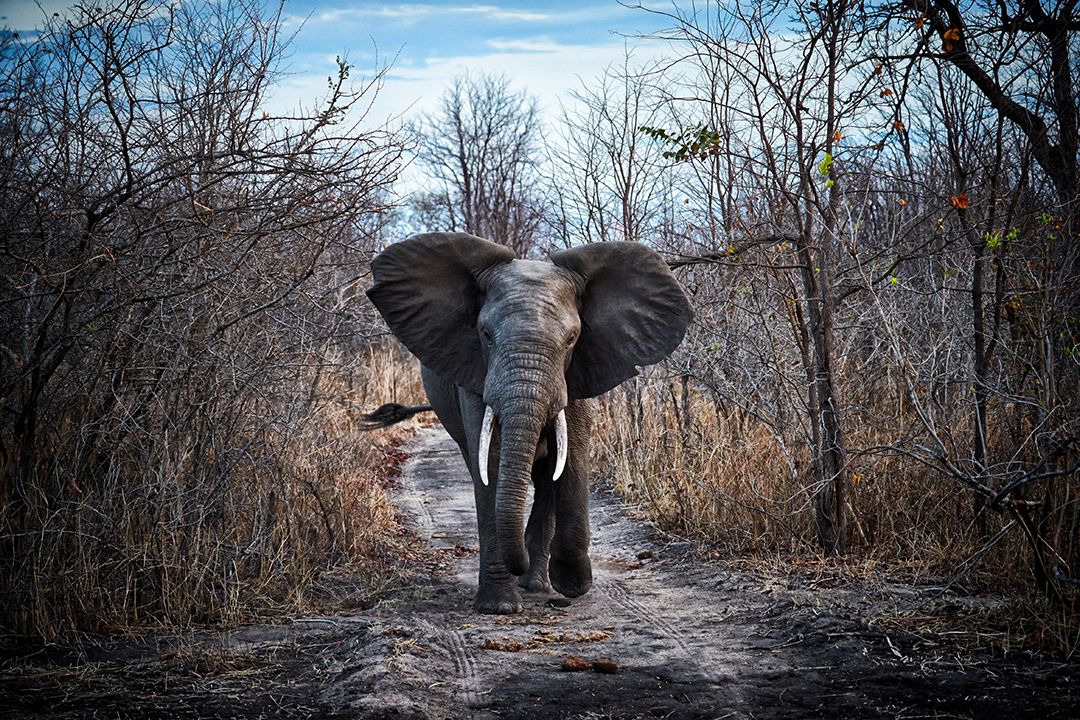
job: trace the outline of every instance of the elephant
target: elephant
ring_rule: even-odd
[[[419,234],[387,247],[372,260],[373,285],[366,293],[395,335],[421,362],[422,381],[431,407],[461,451],[472,477],[479,535],[479,580],[473,608],[481,613],[513,614],[522,610],[521,589],[577,597],[592,587],[588,488],[593,399],[639,373],[636,366],[660,362],[679,345],[693,316],[688,297],[658,253],[636,242],[597,242],[551,253],[547,261],[517,258],[510,248],[460,231]],[[523,528],[529,481],[534,484],[534,502]],[[416,408],[400,410],[390,416],[407,415]]]

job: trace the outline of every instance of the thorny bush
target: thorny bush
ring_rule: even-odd
[[[357,439],[353,425],[376,383],[397,382],[397,375],[361,370],[393,359],[366,337],[373,322],[357,296],[403,148],[395,136],[364,121],[381,75],[354,84],[343,62],[320,102],[286,117],[271,113],[266,102],[290,38],[282,33],[281,12],[263,14],[260,3],[124,1],[107,5],[81,4],[28,41],[7,40],[0,50],[0,622],[5,632],[51,638],[79,631],[106,631],[134,623],[230,621],[273,606],[300,607],[313,580],[332,563],[378,558],[393,516],[377,479],[378,449]]]

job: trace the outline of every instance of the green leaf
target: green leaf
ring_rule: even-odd
[[[833,157],[831,153],[825,152],[823,158],[817,167],[818,171],[821,175],[826,177],[830,174],[833,161]]]

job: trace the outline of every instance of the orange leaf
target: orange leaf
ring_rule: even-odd
[[[875,67],[873,73],[874,76],[879,75],[882,73],[883,67],[883,63],[879,62],[875,64]]]
[[[921,30],[925,27],[926,16],[921,14],[916,20],[916,29]]]
[[[837,142],[840,141],[841,137],[841,132],[838,130],[834,132],[833,140]]]
[[[952,27],[948,29],[943,35],[943,41],[942,45],[945,52],[952,52],[955,48],[955,44],[960,40],[961,36],[959,28]]]
[[[901,120],[895,119],[893,125],[894,129],[901,131],[905,130],[906,128],[905,124]]]
[[[949,201],[956,209],[966,209],[970,207],[970,201],[965,192],[957,195],[949,197]]]
[[[880,94],[880,97],[886,97],[893,94],[893,90],[889,88],[885,88]]]
[[[907,206],[907,201],[903,198],[899,198],[898,201],[899,205],[903,206]]]

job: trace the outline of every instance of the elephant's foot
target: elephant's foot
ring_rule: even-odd
[[[591,562],[587,555],[566,558],[554,556],[550,559],[549,572],[551,583],[555,590],[567,597],[572,598],[585,594],[592,586],[592,579]]]
[[[501,586],[497,587],[481,587],[474,601],[474,609],[480,613],[489,614],[511,614],[521,612],[523,607],[521,597],[516,588],[512,586]]]
[[[553,589],[548,576],[549,557],[547,553],[541,553],[537,548],[530,548],[530,566],[528,572],[518,578],[518,585],[528,591],[538,593],[552,593]]]
[[[554,591],[551,583],[549,582],[546,569],[543,572],[531,571],[526,575],[521,576],[518,581],[519,586],[531,592],[538,593],[545,593],[550,594]]]

